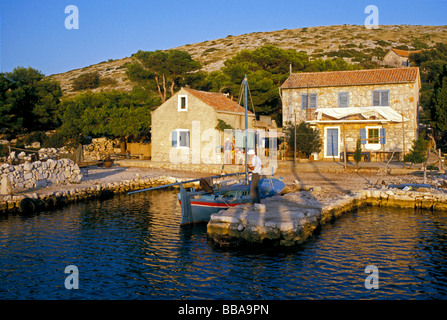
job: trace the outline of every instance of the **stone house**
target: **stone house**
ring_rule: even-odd
[[[234,129],[245,130],[245,116],[244,107],[229,98],[225,94],[200,91],[187,88],[183,88],[152,112],[151,139],[151,157],[153,161],[176,163],[222,163],[221,148],[227,136],[216,128],[220,120]],[[255,117],[253,113],[248,111],[248,129],[252,129],[255,122]]]
[[[383,59],[382,64],[384,65],[396,67],[406,67],[410,66],[409,59],[409,55],[412,53],[417,53],[422,51],[420,50],[416,50],[412,51],[396,49],[391,49],[385,56]]]
[[[411,148],[413,140],[417,139],[418,129],[419,91],[421,86],[419,68],[415,67],[406,68],[389,68],[364,70],[305,73],[294,73],[281,85],[280,90],[282,102],[283,120],[283,127],[289,122],[299,124],[302,120],[318,130],[323,145],[321,153],[314,155],[320,159],[343,159],[345,146],[348,156],[355,150],[357,140],[361,139],[362,149],[370,159],[384,160],[393,155],[400,156]]]

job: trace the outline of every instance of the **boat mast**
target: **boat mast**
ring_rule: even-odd
[[[247,185],[248,183],[248,130],[247,132],[248,126],[248,107],[247,107],[248,85],[247,75],[246,74],[243,82],[244,84],[244,97],[245,117],[245,179]]]

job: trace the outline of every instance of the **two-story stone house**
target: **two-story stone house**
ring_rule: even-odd
[[[362,148],[365,152],[369,152],[370,158],[380,159],[393,154],[401,155],[409,150],[418,134],[418,119],[420,80],[419,68],[415,67],[406,68],[390,68],[366,70],[303,73],[295,73],[290,75],[280,88],[282,102],[283,126],[290,122],[297,124],[304,121],[318,129],[323,146],[318,159],[340,159],[345,148],[348,153],[355,150],[357,139],[361,138]]]

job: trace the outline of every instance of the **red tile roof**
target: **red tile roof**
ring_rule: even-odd
[[[413,82],[418,79],[419,71],[419,67],[407,67],[405,68],[393,68],[371,69],[364,70],[342,71],[319,72],[305,73],[293,73],[281,86],[281,88],[295,88],[318,87],[343,86],[358,85],[364,85],[388,83],[400,83]]]
[[[417,53],[422,51],[420,50],[415,50],[411,51],[396,49],[392,49],[392,51],[393,51],[400,56],[409,58],[410,53]]]
[[[193,95],[215,109],[216,111],[235,112],[244,114],[244,107],[240,105],[236,102],[230,99],[225,95],[221,93],[208,92],[195,90],[187,88],[183,88],[184,90]],[[249,109],[247,114],[253,114]]]

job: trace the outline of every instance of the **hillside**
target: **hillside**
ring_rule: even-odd
[[[283,49],[292,49],[304,51],[313,58],[319,57],[330,58],[338,56],[355,63],[370,63],[374,67],[374,62],[378,62],[391,48],[399,47],[412,49],[421,44],[430,47],[439,42],[447,43],[447,26],[423,26],[395,25],[381,26],[377,30],[368,30],[363,26],[349,25],[302,28],[267,32],[258,32],[234,36],[230,35],[224,38],[193,44],[187,44],[173,49],[185,50],[190,53],[194,59],[202,62],[203,70],[208,72],[220,69],[226,59],[233,57],[236,53],[244,49],[252,50],[263,45],[273,45]],[[48,76],[59,81],[66,97],[77,93],[72,90],[73,80],[83,73],[98,72],[101,78],[113,79],[112,84],[106,84],[90,91],[108,91],[113,90],[130,91],[134,84],[127,79],[125,64],[132,61],[132,57],[106,61],[93,65],[59,74]]]

